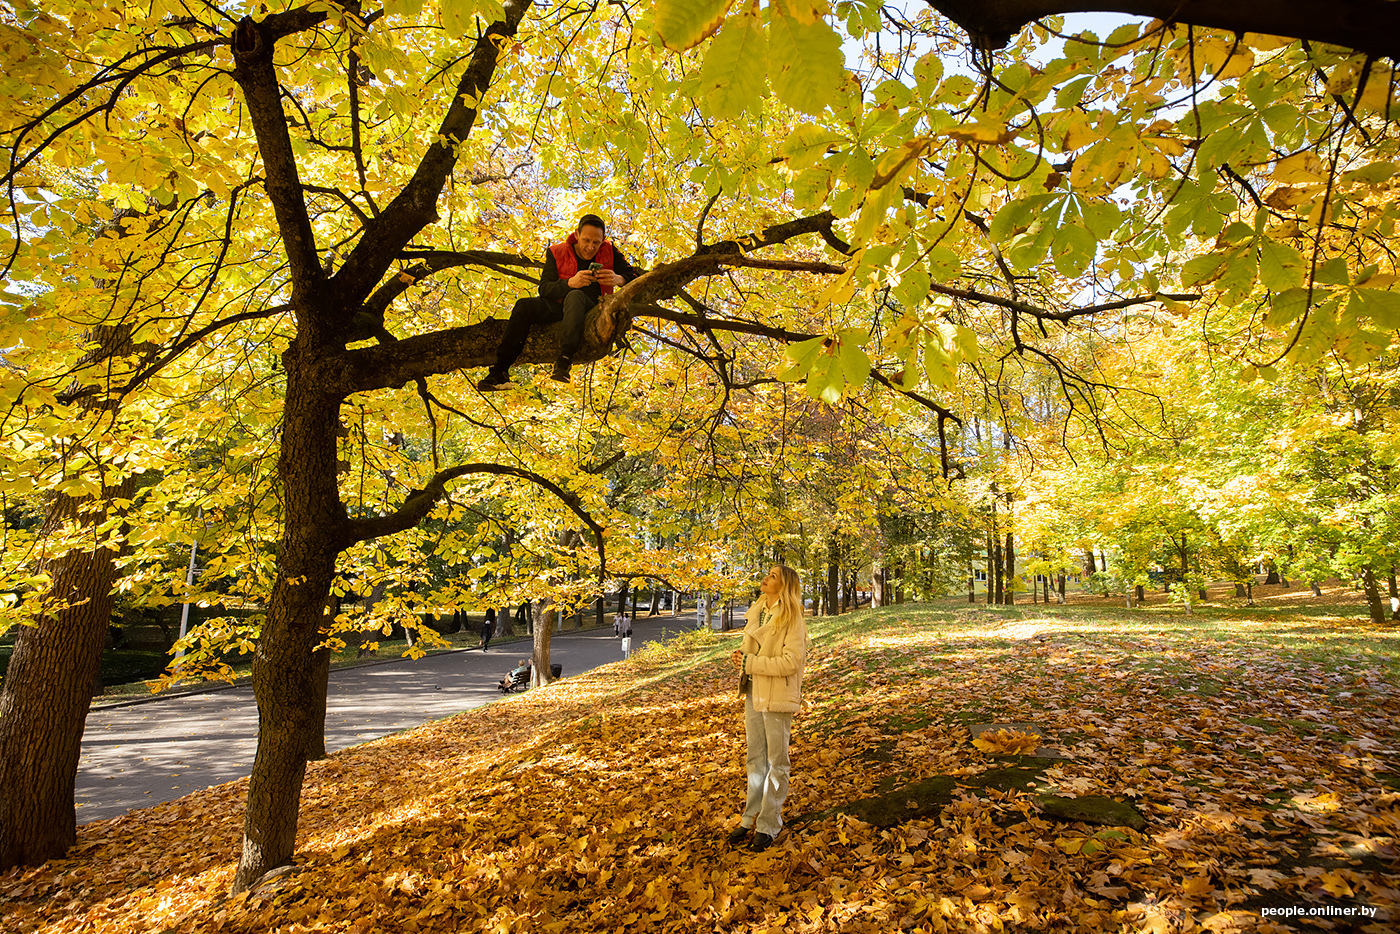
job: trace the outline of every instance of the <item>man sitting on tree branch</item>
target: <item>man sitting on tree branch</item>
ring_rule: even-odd
[[[572,357],[583,341],[587,313],[615,288],[641,275],[606,237],[604,221],[596,214],[585,214],[565,241],[550,247],[540,279],[538,296],[519,299],[513,307],[494,365],[476,387],[483,392],[510,387],[509,369],[521,353],[531,325],[544,326],[563,321],[559,339],[560,355],[554,366],[552,379],[569,383]]]

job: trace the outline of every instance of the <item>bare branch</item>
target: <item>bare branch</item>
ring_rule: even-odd
[[[577,496],[537,473],[518,467],[492,463],[470,463],[440,471],[431,478],[424,489],[412,492],[400,507],[390,515],[368,519],[346,520],[342,549],[362,541],[366,541],[410,529],[423,520],[446,495],[446,483],[464,476],[483,473],[525,479],[551,492],[585,523],[594,534],[599,556],[599,579],[606,577],[605,530],[585,509]]]
[[[929,289],[934,292],[956,298],[998,306],[1042,320],[1051,320],[1064,323],[1079,317],[1089,316],[1097,313],[1166,300],[1177,301],[1195,301],[1201,299],[1201,294],[1182,294],[1158,293],[1056,312],[1013,299],[1005,298],[975,291],[934,284]]]

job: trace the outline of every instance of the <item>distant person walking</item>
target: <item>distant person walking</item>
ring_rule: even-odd
[[[621,646],[624,659],[630,658],[632,646],[633,626],[633,616],[624,618],[621,627]]]
[[[484,653],[487,650],[495,629],[497,617],[495,607],[487,608],[481,634],[481,648]]]
[[[749,849],[758,853],[768,848],[782,828],[782,807],[788,792],[790,773],[789,747],[792,721],[801,701],[801,685],[806,663],[807,636],[799,575],[792,569],[783,565],[774,565],[760,583],[760,596],[748,610],[741,648],[734,651],[731,659],[740,672],[740,690],[745,699],[747,795],[739,826],[726,837],[730,846],[740,845],[752,834]]]

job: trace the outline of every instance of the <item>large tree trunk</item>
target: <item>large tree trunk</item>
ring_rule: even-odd
[[[1008,531],[1006,535],[1005,552],[1005,584],[1004,603],[1008,605],[1014,605],[1015,601],[1016,575],[1016,559],[1013,534]]]
[[[996,553],[995,536],[994,532],[989,532],[986,545],[986,567],[985,571],[986,605],[992,605],[995,600],[994,582],[996,578],[996,567],[998,559]]]
[[[1086,548],[1084,554],[1084,566],[1086,575],[1091,575],[1097,573],[1097,568],[1094,554],[1092,548]]]
[[[312,714],[312,735],[308,738],[307,755],[309,760],[327,759],[328,755],[325,744],[325,721],[328,698],[328,687],[332,653],[329,647],[316,650],[313,654],[313,674],[316,684],[316,693]]]
[[[87,473],[101,485],[101,496],[76,498],[57,492],[50,495],[40,536],[45,539],[79,529],[92,546],[49,558],[39,568],[50,575],[51,587],[47,605],[54,608],[19,628],[0,696],[0,870],[39,863],[63,855],[76,840],[75,781],[86,717],[97,680],[111,616],[118,549],[97,546],[108,539],[97,529],[119,512],[113,501],[130,501],[135,489],[135,475],[117,479],[106,466],[83,461],[80,451],[64,452],[76,469]],[[96,364],[133,351],[130,325],[96,327],[89,335],[97,347],[81,364]],[[100,409],[115,419],[115,402],[86,403],[86,410]]]
[[[558,611],[553,601],[542,601],[540,609],[536,616],[537,623],[534,627],[531,682],[532,687],[540,687],[548,684],[550,680],[550,645]]]
[[[827,570],[825,590],[826,615],[834,616],[838,614],[838,580],[839,568],[836,542],[834,537],[828,540],[827,561]]]
[[[336,489],[336,468],[339,397],[319,389],[307,358],[315,359],[298,340],[282,355],[287,375],[281,450],[277,467],[287,511],[276,577],[253,663],[252,680],[259,713],[258,745],[249,784],[242,853],[232,891],[244,891],[267,872],[291,862],[294,850],[301,789],[307,760],[317,730],[319,683],[313,650],[318,641],[324,612],[347,519]]]
[[[19,628],[0,698],[0,869],[37,864],[63,855],[76,840],[75,781],[83,732],[111,618],[116,551],[105,547],[86,551],[72,551],[46,564],[52,579],[52,601],[59,609]],[[56,494],[49,500],[43,535],[59,535],[66,526],[95,530],[108,516],[108,504],[114,499],[130,500],[136,483],[132,476],[104,489],[101,500]]]
[[[1379,625],[1385,624],[1387,616],[1386,611],[1375,574],[1372,568],[1368,567],[1363,572],[1363,586],[1367,601],[1371,623]]]
[[[993,555],[992,566],[994,577],[994,603],[1000,605],[1005,602],[1004,581],[1004,568],[1001,541],[999,536],[993,535]]]

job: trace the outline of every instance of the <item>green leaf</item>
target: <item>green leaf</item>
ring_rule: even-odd
[[[907,309],[917,308],[928,294],[931,283],[930,275],[920,261],[901,273],[899,282],[892,289],[895,298]]]
[[[845,377],[841,367],[837,365],[837,358],[830,354],[822,353],[818,357],[807,376],[806,389],[811,398],[825,401],[832,405],[839,402],[845,383]]]
[[[1078,224],[1066,224],[1058,229],[1051,247],[1056,270],[1062,275],[1072,278],[1081,275],[1088,267],[1095,257],[1098,241],[1094,234]]]
[[[1122,211],[1110,201],[1087,201],[1081,205],[1084,224],[1099,240],[1109,240],[1122,224]]]
[[[845,381],[849,385],[856,388],[862,387],[869,375],[871,368],[871,361],[857,341],[844,339],[840,342],[838,357]]]
[[[819,336],[807,340],[787,345],[785,349],[785,356],[804,367],[810,368],[817,355],[829,339]]]
[[[1309,291],[1302,288],[1293,288],[1276,293],[1272,299],[1271,307],[1264,317],[1264,323],[1271,328],[1281,329],[1300,317],[1308,307]]]
[[[937,389],[947,391],[954,387],[956,374],[956,363],[944,345],[941,335],[935,331],[928,336],[924,343],[924,351],[923,360],[925,376],[931,386]]]
[[[832,179],[830,173],[820,168],[810,168],[795,174],[791,185],[794,206],[801,210],[817,212],[825,201],[830,191]]]
[[[961,353],[963,361],[971,363],[977,360],[979,352],[977,332],[971,327],[963,325],[955,325],[954,342],[957,348]]]
[[[1001,244],[1028,229],[1050,199],[1050,195],[1038,195],[1009,202],[997,212],[990,226],[989,234],[993,242]]]
[[[955,278],[961,274],[962,270],[960,258],[952,249],[939,245],[930,251],[928,259],[933,276],[936,280],[945,281]]]
[[[787,137],[780,147],[780,153],[787,161],[790,168],[795,171],[814,166],[823,160],[832,146],[842,141],[841,137],[831,130],[811,123],[804,123],[795,128]]]
[[[1350,280],[1346,260],[1340,257],[1335,257],[1328,260],[1319,267],[1313,277],[1314,282],[1329,285],[1347,285]]]
[[[766,91],[764,79],[767,67],[767,40],[757,16],[744,15],[728,19],[714,41],[709,45],[700,74],[700,92],[716,116],[727,119],[738,117],[747,109],[756,107]]]
[[[1376,327],[1386,330],[1400,330],[1400,293],[1388,290],[1369,288],[1352,289],[1347,311],[1370,318]]]
[[[1085,75],[1069,82],[1059,89],[1056,94],[1056,106],[1063,110],[1076,106],[1082,101],[1085,89],[1092,79],[1093,75]]]
[[[922,56],[916,63],[913,70],[916,87],[926,101],[931,101],[934,97],[943,74],[943,64],[938,52],[931,51]]]
[[[675,51],[682,51],[693,47],[718,30],[734,0],[656,0],[655,28],[666,47]]]
[[[1302,284],[1304,276],[1304,261],[1301,253],[1290,245],[1270,240],[1261,240],[1259,246],[1259,274],[1261,283],[1272,292],[1294,288]]]
[[[1217,251],[1189,260],[1183,265],[1181,275],[1181,285],[1186,286],[1204,284],[1215,280],[1224,272],[1223,265],[1228,257],[1227,253]]]
[[[775,93],[782,102],[803,113],[818,114],[833,102],[846,77],[840,38],[823,20],[805,24],[792,17],[774,16],[770,25],[769,52],[770,75]]]

